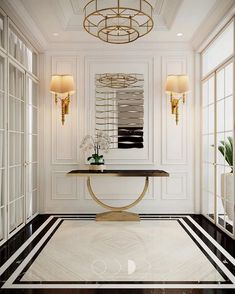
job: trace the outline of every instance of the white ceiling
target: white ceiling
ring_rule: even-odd
[[[53,43],[71,43],[71,44],[83,42],[102,42],[85,32],[82,25],[83,21],[83,7],[88,0],[5,0],[18,14],[24,12],[24,18],[28,17],[35,26],[41,33],[48,44]],[[154,8],[154,30],[139,41],[160,42],[191,42],[197,30],[201,29],[203,25],[213,14],[213,12],[218,11],[221,13],[235,1],[233,0],[149,0]],[[178,37],[176,33],[183,33],[183,36]],[[134,2],[139,0],[130,0]]]

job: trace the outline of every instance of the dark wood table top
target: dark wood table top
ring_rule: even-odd
[[[118,169],[114,170],[109,170],[109,169],[102,171],[97,171],[85,169],[82,169],[78,170],[73,170],[67,173],[70,175],[85,176],[89,176],[93,175],[98,176],[111,176],[130,177],[168,177],[169,175],[170,174],[165,171],[161,170],[122,170]]]

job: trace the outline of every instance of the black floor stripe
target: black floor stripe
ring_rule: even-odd
[[[232,274],[235,275],[235,265],[232,264],[227,258],[214,244],[210,242],[206,236],[187,218],[184,218],[185,222],[191,227],[198,236],[207,246],[218,258],[219,260],[223,262],[223,263]]]
[[[37,216],[18,232],[14,235],[0,247],[0,266],[2,266],[18,249],[22,246],[24,242],[28,240],[35,231],[51,216],[46,214],[44,215],[39,215]]]
[[[207,258],[214,267],[221,275],[225,280],[227,282],[218,282],[218,284],[232,284],[232,282],[230,280],[220,268],[207,252],[199,243],[194,237],[188,230],[184,225],[184,224],[179,221],[179,223],[194,242],[200,249],[201,251]]]
[[[6,270],[0,277],[0,285],[2,286],[4,282],[8,279],[17,268],[20,264],[28,255],[33,249],[41,239],[47,232],[50,228],[56,222],[57,218],[58,217],[56,217],[52,219],[45,227],[34,239],[24,250],[11,264]]]
[[[37,252],[36,252],[32,258],[24,268],[20,274],[14,282],[15,283],[21,283],[20,280],[25,273],[29,268],[38,256],[42,250],[43,250],[55,233],[63,222],[63,220],[61,220],[56,226],[48,237],[44,242]]]

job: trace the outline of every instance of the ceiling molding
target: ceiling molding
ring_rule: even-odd
[[[162,11],[161,11],[163,19],[164,19],[165,26],[169,29],[171,28],[177,14],[177,13],[183,2],[183,0],[165,0],[163,3]]]
[[[198,52],[202,51],[204,46],[205,47],[207,43],[208,44],[213,37],[231,18],[235,13],[235,1],[233,0],[228,0],[224,1],[220,0],[217,0],[215,4],[208,14],[204,21],[202,23],[198,28],[191,40],[192,47]]]
[[[1,6],[4,2],[7,12],[12,19],[21,29],[25,35],[29,36],[30,41],[35,46],[37,50],[42,51],[47,47],[56,46],[62,49],[64,42],[69,48],[70,44],[74,48],[80,48],[81,44],[90,44],[89,46],[99,46],[99,42],[94,38],[94,42],[86,36],[83,26],[83,6],[90,0],[44,0],[39,2],[39,0],[0,0]],[[154,6],[154,21],[155,25],[152,34],[145,39],[141,40],[141,43],[135,42],[135,46],[142,43],[152,48],[152,44],[155,44],[155,39],[159,42],[174,44],[178,43],[175,26],[184,29],[182,25],[182,21],[187,15],[187,21],[190,21],[190,7],[186,5],[188,0],[149,0]],[[229,9],[235,0],[210,0],[209,3],[213,2],[216,5],[208,5],[206,11],[203,7],[203,1],[199,1],[201,5],[194,16],[194,24],[186,28],[185,38],[182,38],[179,43],[183,43],[192,42],[194,48],[198,48],[199,46]],[[209,11],[204,21],[200,17],[200,13],[204,9],[204,15]],[[197,28],[200,23],[200,25],[192,39],[192,28]],[[194,0],[190,0],[192,7],[196,7]],[[54,32],[58,33],[58,37],[54,37]],[[201,21],[197,22],[197,15]],[[184,10],[186,6],[188,10]],[[180,15],[181,23],[179,20]]]
[[[69,0],[73,9],[74,14],[78,15],[83,14],[83,10],[85,6],[89,1],[90,0]],[[149,1],[152,5],[154,10],[154,14],[161,14],[161,12],[164,2],[170,1],[168,0],[151,0]],[[170,0],[173,1],[175,0]]]
[[[57,15],[64,30],[67,30],[67,27],[70,20],[71,16],[73,13],[72,0],[57,0],[56,3],[56,9]],[[77,0],[76,2],[78,2]]]
[[[159,51],[173,51],[171,52],[180,51],[187,51],[192,52],[192,45],[187,42],[160,42],[162,43],[151,41],[144,41],[138,40],[134,43],[125,44],[125,46],[116,45],[112,45],[101,42],[94,41],[90,42],[83,42],[77,43],[79,42],[69,43],[62,43],[58,42],[50,43],[46,51],[60,52],[64,51],[65,52],[70,52],[74,55],[74,52],[83,51],[87,52],[88,51],[92,51],[96,50],[97,54],[101,54],[105,51],[111,52],[113,54],[124,52],[122,53],[128,52],[139,51],[146,52],[146,51],[150,52]]]
[[[82,5],[82,1],[73,0],[69,0],[73,9],[74,14],[83,14],[84,2]]]
[[[6,13],[16,25],[18,27],[19,27],[21,32],[26,36],[29,41],[38,52],[42,52],[47,49],[48,43],[39,29],[31,17],[23,6],[20,1],[16,0],[2,0],[1,5],[1,6]]]
[[[160,15],[162,13],[162,9],[164,4],[165,1],[166,3],[166,0],[158,0],[154,8],[154,12],[155,14]]]

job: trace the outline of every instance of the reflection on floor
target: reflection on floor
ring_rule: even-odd
[[[229,288],[234,293],[235,285],[234,271],[235,267],[234,250],[234,241],[223,235],[223,239],[227,241],[227,251],[210,235],[215,228],[209,223],[207,233],[199,224],[208,223],[202,216],[166,216],[148,215],[142,216],[142,221],[138,223],[102,222],[94,222],[94,215],[82,216],[55,216],[45,217],[40,216],[32,222],[35,232],[31,235],[24,235],[15,253],[11,252],[11,257],[3,254],[7,244],[0,248],[1,264],[0,270],[2,285],[2,293],[15,293],[13,289],[22,293],[28,293],[26,289],[40,289],[32,291],[44,291],[48,289],[49,293],[54,293],[52,289],[56,289],[56,293],[71,293],[62,291],[63,287],[71,290],[80,289],[78,293],[92,293],[90,289],[97,289],[102,288],[103,293],[108,288],[118,289],[124,293],[126,288],[130,290],[139,289],[137,293],[207,293],[208,289],[218,289],[211,293],[227,293]],[[217,236],[222,234],[217,228]],[[34,225],[38,222],[38,226]]]

